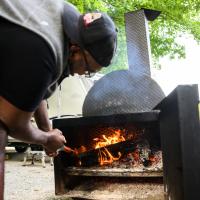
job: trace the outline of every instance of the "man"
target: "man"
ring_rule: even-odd
[[[64,78],[75,73],[82,75],[97,71],[109,65],[115,52],[117,33],[115,26],[111,19],[105,13],[89,13],[82,15],[78,12],[74,6],[61,0],[1,0],[0,11],[0,114],[0,139],[2,142],[0,146],[4,146],[5,131],[10,135],[25,142],[39,144],[45,148],[48,155],[55,156],[57,149],[61,147],[66,142],[60,130],[56,129],[52,129],[48,118],[45,99],[52,95],[54,91]],[[39,128],[35,128],[31,123],[30,120],[33,115]],[[0,178],[2,181],[3,164],[0,167]],[[3,159],[1,151],[0,158],[1,165]]]

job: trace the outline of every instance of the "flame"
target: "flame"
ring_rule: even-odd
[[[144,155],[145,157],[145,161],[148,161],[148,166],[151,165],[157,165],[162,162],[162,155],[161,151],[152,153],[145,141],[145,143],[139,143],[136,148],[131,152],[125,155],[124,153],[118,152],[118,155],[113,156],[111,152],[108,150],[108,146],[114,144],[128,140],[132,140],[137,139],[143,135],[144,134],[144,130],[134,130],[118,129],[111,127],[105,129],[105,128],[98,130],[98,133],[99,137],[93,138],[93,143],[88,146],[87,148],[83,145],[73,149],[69,147],[65,147],[65,151],[68,152],[72,152],[77,155],[91,150],[96,149],[95,153],[98,157],[98,162],[100,166],[112,164],[114,161],[118,161],[119,159],[119,162],[114,163],[114,166],[117,166],[121,164],[134,167],[143,166],[143,167],[147,165],[146,164],[144,165]],[[78,166],[82,166],[81,160],[79,160]]]
[[[123,135],[122,136],[122,132],[119,128],[119,130],[112,130],[112,134],[108,135],[110,136],[102,135],[102,138],[96,138],[92,139],[96,142],[95,146],[95,150],[96,149],[104,147],[104,149],[103,150],[99,150],[98,157],[99,164],[102,165],[109,164],[115,161],[120,159],[121,155],[121,152],[118,152],[118,157],[114,157],[108,150],[106,147],[107,146],[113,144],[119,143],[120,142],[125,141],[125,139]]]
[[[105,135],[102,135],[102,138],[95,138],[92,140],[96,141],[95,148],[95,149],[107,146],[108,145],[115,144],[120,142],[125,141],[125,139],[122,134],[121,130],[114,130],[114,134],[113,132],[110,136],[106,137]]]
[[[101,151],[100,149],[99,151],[99,155],[98,153],[99,157],[98,159],[100,166],[101,164],[101,166],[106,164],[110,164],[115,161],[119,160],[121,156],[121,152],[118,152],[118,157],[116,157],[112,156],[112,155],[108,150],[107,148],[103,148],[105,149]]]

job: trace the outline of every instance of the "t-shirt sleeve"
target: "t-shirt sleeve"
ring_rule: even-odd
[[[51,48],[45,40],[40,36],[24,28],[6,21],[0,20],[1,29],[0,34],[0,53],[1,57],[0,62],[0,96],[4,97],[5,99],[18,108],[24,111],[31,112],[35,111],[40,103],[44,98],[49,86],[55,78],[55,70],[56,66],[55,57],[53,52]]]

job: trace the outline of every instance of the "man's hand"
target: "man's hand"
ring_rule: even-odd
[[[61,131],[57,129],[54,129],[50,131],[47,134],[47,140],[45,145],[44,146],[46,153],[49,156],[56,156],[57,154],[57,150],[63,146],[66,141],[65,137],[63,136]]]
[[[47,140],[47,144],[43,145],[46,153],[48,156],[55,157],[57,154],[56,150],[58,149],[57,147],[58,145],[60,149],[60,147],[64,145],[63,144],[65,141],[66,143],[64,136],[62,136],[62,132],[60,130],[56,129],[52,130],[51,124],[49,120],[47,108],[47,104],[46,100],[43,100],[38,107],[34,114],[34,117],[36,122],[39,129],[43,131],[48,132],[49,136]],[[64,142],[63,141],[63,137],[64,138]],[[60,142],[62,145],[60,146]]]

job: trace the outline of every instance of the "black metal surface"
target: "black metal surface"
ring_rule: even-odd
[[[147,20],[152,21],[156,19],[161,13],[161,11],[154,10],[148,9],[143,8],[145,15],[147,19]]]
[[[144,10],[137,10],[139,11],[130,12],[125,14],[125,23],[126,33],[127,51],[129,70],[134,73],[135,76],[138,76],[145,75],[149,77],[151,76],[150,68],[151,66],[151,56],[150,41],[148,29],[148,24],[147,19],[146,19]]]
[[[66,186],[66,179],[64,173],[65,175],[64,170],[62,166],[64,165],[61,162],[61,158],[58,156],[54,158],[54,172],[55,188],[55,194],[58,195],[66,193],[65,184]]]
[[[168,199],[175,200],[195,200],[200,199],[200,131],[200,126],[198,108],[198,89],[197,85],[187,85],[183,86],[179,86],[166,98],[156,107],[161,109],[160,122],[161,143],[163,155],[164,181],[165,186],[165,190],[168,195]]]
[[[151,111],[165,96],[159,85],[150,77],[144,75],[136,76],[133,72],[126,70],[121,70],[110,73],[106,75],[96,82],[94,86],[90,90],[85,98],[82,110],[83,112],[83,116],[95,116],[97,115],[102,116],[116,114],[130,113],[147,111]]]
[[[121,124],[133,122],[150,122],[157,121],[159,117],[159,110],[152,110],[154,111],[144,112],[133,113],[121,114],[116,114],[104,116],[93,116],[87,117],[67,118],[63,118],[55,119],[52,121],[53,125],[53,127],[57,127],[57,128],[61,129],[65,127],[75,126],[90,125],[99,125],[97,124],[112,125]]]

